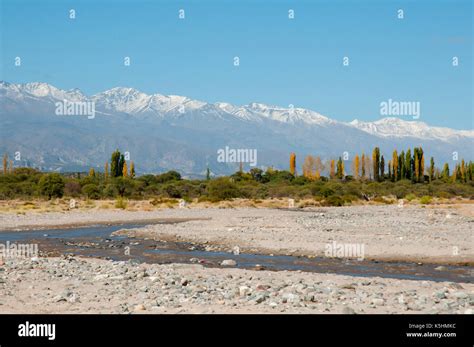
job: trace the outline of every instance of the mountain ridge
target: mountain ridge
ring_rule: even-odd
[[[226,102],[220,102],[210,103],[178,95],[166,95],[158,93],[150,94],[143,93],[137,89],[129,87],[116,87],[88,96],[81,92],[78,88],[63,90],[44,82],[31,82],[23,84],[15,84],[0,80],[0,89],[11,87],[18,92],[24,91],[37,97],[44,97],[51,95],[59,101],[63,98],[74,96],[68,101],[82,101],[89,100],[116,111],[126,112],[132,114],[137,114],[148,111],[162,113],[171,112],[181,105],[192,110],[199,109],[206,106],[213,106],[226,112],[248,120],[253,118],[248,116],[248,112],[254,112],[263,117],[283,122],[290,122],[296,119],[308,123],[317,123],[322,124],[330,122],[348,125],[373,134],[383,136],[421,136],[435,128],[438,138],[442,138],[442,133],[449,129],[448,136],[455,135],[474,137],[474,130],[461,130],[444,127],[431,126],[421,121],[405,120],[395,117],[387,117],[372,121],[362,121],[355,119],[350,122],[337,121],[310,109],[285,107],[254,102],[243,105],[236,105]],[[403,134],[398,132],[387,133],[387,122],[400,126],[407,132]],[[412,125],[417,128],[411,132],[407,125]],[[119,99],[114,103],[110,104],[109,98]],[[137,100],[142,102],[136,106]],[[104,104],[104,100],[109,102]],[[290,116],[294,116],[293,120]]]
[[[38,82],[16,84],[0,81],[0,91],[2,136],[1,151],[11,153],[21,149],[30,164],[53,170],[73,170],[87,166],[100,167],[114,149],[119,148],[133,152],[136,163],[141,162],[142,172],[151,172],[169,169],[179,169],[188,174],[202,174],[209,165],[217,174],[232,172],[238,167],[239,163],[220,163],[216,161],[216,151],[226,146],[258,149],[260,166],[271,166],[287,168],[289,152],[297,152],[299,157],[316,153],[324,158],[337,157],[347,152],[350,160],[355,153],[368,153],[377,145],[388,158],[395,147],[400,150],[411,147],[423,145],[427,152],[444,161],[450,160],[454,151],[469,159],[473,157],[474,131],[434,127],[418,121],[406,121],[399,118],[388,117],[372,122],[354,121],[346,123],[331,119],[317,112],[303,108],[274,106],[255,102],[240,106],[225,102],[209,103],[181,96],[143,93],[133,88],[117,87],[89,96],[84,95],[79,89],[62,90],[46,83]],[[55,103],[66,100],[80,102],[94,102],[97,114],[94,120],[75,116],[60,117],[55,114]]]

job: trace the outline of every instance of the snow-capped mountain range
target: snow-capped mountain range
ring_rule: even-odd
[[[474,130],[458,130],[442,127],[436,127],[430,126],[423,122],[417,121],[407,121],[394,117],[388,117],[372,122],[364,122],[356,119],[349,123],[353,126],[368,133],[378,136],[385,137],[416,137],[422,139],[434,139],[446,141],[460,136],[463,137],[474,137]]]
[[[234,170],[239,163],[219,163],[216,158],[218,149],[228,146],[237,149],[258,149],[258,166],[273,166],[286,168],[289,152],[296,152],[301,164],[305,154],[319,155],[324,158],[341,156],[344,151],[352,154],[371,151],[374,146],[379,146],[388,157],[395,148],[400,151],[409,147],[422,145],[427,153],[442,161],[452,160],[452,153],[457,152],[468,160],[473,158],[474,131],[434,127],[418,121],[408,121],[398,118],[386,118],[371,122],[355,120],[349,123],[333,120],[314,111],[301,108],[287,108],[256,103],[238,106],[223,102],[211,103],[195,100],[182,96],[157,94],[149,95],[132,88],[117,87],[88,97],[78,89],[62,90],[45,83],[14,84],[0,81],[1,134],[0,151],[10,153],[21,152],[22,160],[30,165],[52,170],[75,170],[92,166],[101,167],[115,147],[129,152],[141,172],[152,172],[175,168],[187,174],[201,174],[209,164],[214,173],[227,173]],[[59,116],[56,111],[57,104],[65,101],[80,103],[93,103],[96,115],[93,119],[79,116]]]

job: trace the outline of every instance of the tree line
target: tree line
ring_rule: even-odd
[[[322,178],[324,172],[328,172],[328,179],[343,179],[346,177],[357,180],[371,180],[379,182],[387,180],[394,182],[402,180],[408,180],[414,183],[430,182],[434,180],[441,179],[445,181],[462,182],[472,181],[474,172],[474,164],[471,160],[467,164],[464,159],[455,165],[451,173],[449,163],[444,163],[442,170],[435,166],[435,161],[433,157],[430,157],[429,166],[425,168],[425,156],[422,147],[414,147],[413,152],[409,149],[398,154],[397,150],[393,151],[391,158],[387,161],[383,155],[381,155],[379,147],[375,147],[372,152],[372,156],[367,155],[363,152],[360,156],[356,154],[352,162],[352,173],[350,176],[345,170],[345,162],[340,156],[338,160],[330,159],[325,162],[318,156],[307,155],[304,159],[302,166],[302,176],[312,180],[317,180]],[[296,164],[296,153],[290,153],[290,173],[297,177]]]
[[[51,173],[41,172],[32,168],[14,167],[8,157],[4,155],[3,175],[0,175],[0,199],[7,199],[37,197],[53,198],[65,196],[93,199],[125,198],[138,199],[195,199],[215,201],[237,198],[260,199],[289,197],[294,198],[310,198],[326,204],[339,206],[360,199],[380,199],[384,202],[387,196],[399,198],[414,196],[434,196],[442,198],[461,197],[474,199],[473,162],[466,163],[463,159],[450,171],[449,165],[445,164],[442,171],[436,168],[433,157],[426,168],[423,150],[419,147],[411,151],[393,152],[388,161],[380,152],[379,148],[374,148],[371,157],[363,153],[354,157],[351,174],[346,173],[345,161],[341,158],[324,161],[318,157],[307,156],[302,165],[302,173],[298,175],[296,153],[290,153],[289,170],[280,170],[270,167],[263,169],[254,167],[246,173],[241,165],[238,171],[228,176],[212,177],[209,168],[204,179],[184,179],[174,170],[158,174],[136,175],[134,162],[130,161],[117,149],[113,152],[101,171],[91,168],[88,173]]]

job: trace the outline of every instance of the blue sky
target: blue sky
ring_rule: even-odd
[[[15,83],[37,81],[46,82],[64,89],[78,88],[89,95],[118,86],[133,87],[147,93],[177,94],[209,102],[226,101],[235,104],[246,104],[253,101],[276,105],[309,108],[335,119],[348,122],[353,119],[376,120],[380,118],[380,102],[389,100],[421,102],[421,120],[430,124],[462,129],[473,129],[473,69],[472,65],[473,7],[471,0],[368,1],[364,0],[287,1],[237,0],[166,1],[44,0],[1,0],[1,31],[2,35],[0,79]],[[22,67],[13,66],[16,55],[22,58]],[[348,68],[341,65],[344,55],[351,59]],[[125,56],[131,57],[131,66],[125,67],[122,62]],[[404,9],[405,19],[397,19],[397,9]],[[76,9],[76,20],[69,19],[69,9]],[[178,9],[185,9],[185,21],[178,18]],[[295,20],[288,19],[288,9],[295,9]],[[452,56],[459,57],[459,67],[452,67]],[[233,66],[234,56],[240,57],[240,67]]]

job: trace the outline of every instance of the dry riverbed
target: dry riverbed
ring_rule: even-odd
[[[200,265],[174,264],[169,265],[141,264],[69,257],[17,260],[7,260],[6,265],[0,268],[0,313],[359,313],[473,313],[474,303],[474,284],[462,284],[447,282],[416,281],[379,278],[365,278],[334,275],[282,271],[278,272],[207,268]]]
[[[117,262],[68,256],[26,259],[6,259],[4,264],[0,264],[0,313],[281,313],[472,313],[474,308],[474,284],[445,282],[404,280],[375,277],[353,277],[334,274],[308,273],[296,271],[260,271],[231,268],[209,268],[196,264],[137,264],[132,261]],[[473,243],[473,204],[460,206],[361,206],[299,209],[293,210],[261,208],[204,208],[160,209],[149,211],[98,210],[16,214],[0,213],[1,230],[37,229],[103,223],[125,223],[140,220],[179,220],[179,223],[149,225],[117,232],[138,238],[183,241],[204,245],[209,250],[239,251],[246,253],[284,254],[312,256],[323,256],[326,245],[335,242],[343,244],[364,244],[365,259],[395,260],[452,264],[472,264],[474,260]]]
[[[151,211],[93,210],[88,211],[76,210],[61,212],[15,214],[9,213],[0,213],[0,225],[3,230],[50,228],[65,226],[74,226],[98,223],[123,223],[148,220],[179,221],[191,219],[187,222],[151,225],[136,229],[129,229],[121,232],[129,236],[142,237],[207,244],[209,249],[231,250],[237,246],[244,252],[254,253],[315,256],[323,256],[326,246],[334,241],[340,244],[353,244],[364,245],[365,259],[393,260],[454,264],[472,264],[474,260],[473,216],[474,204],[441,207],[399,206],[395,205],[379,206],[375,205],[300,209],[293,210],[260,208],[235,208],[229,209],[207,208],[162,209]]]
[[[410,261],[451,264],[474,264],[473,236],[474,218],[447,208],[427,208],[408,206],[401,208],[394,206],[350,206],[352,207],[322,208],[292,211],[269,209],[193,209],[172,211],[177,215],[190,218],[205,217],[205,220],[194,220],[183,223],[160,225],[151,225],[141,228],[124,230],[116,233],[134,237],[164,239],[172,241],[185,241],[208,245],[207,249],[232,250],[235,246],[248,253],[257,253],[314,256],[324,256],[328,244],[340,244],[363,245],[366,259]]]

